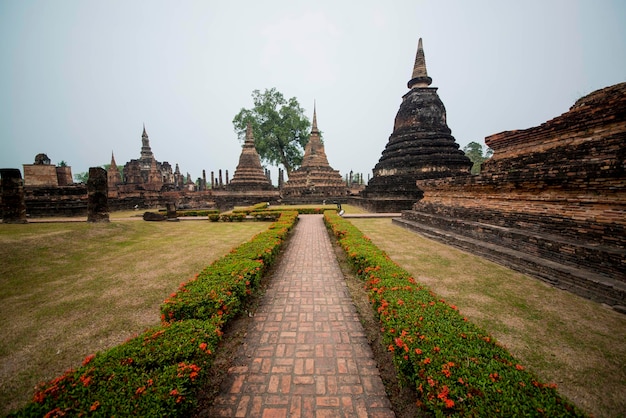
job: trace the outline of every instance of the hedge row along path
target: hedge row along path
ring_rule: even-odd
[[[326,417],[343,416],[388,418],[394,415],[370,347],[346,285],[323,220],[323,215],[300,215],[300,219],[276,268],[270,284],[259,305],[247,334],[228,373],[222,392],[216,399],[208,416],[247,417]]]

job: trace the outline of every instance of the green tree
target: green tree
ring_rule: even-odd
[[[86,184],[88,180],[88,172],[83,172],[75,174],[74,173],[74,178],[77,183],[84,183]]]
[[[471,174],[479,174],[481,170],[481,166],[483,162],[490,158],[493,152],[488,146],[483,154],[483,147],[480,143],[472,141],[465,146],[463,150],[466,156],[472,161],[473,165],[471,169]]]
[[[67,167],[67,163],[63,160],[58,163],[58,167]]]
[[[302,108],[295,97],[286,100],[283,95],[275,87],[265,91],[253,90],[252,95],[254,107],[250,109],[242,108],[233,120],[234,129],[240,140],[245,139],[247,123],[251,124],[255,141],[255,145],[262,162],[274,165],[283,165],[288,175],[301,165],[304,148],[309,139],[311,125]]]

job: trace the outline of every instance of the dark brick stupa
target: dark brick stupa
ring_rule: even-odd
[[[317,125],[316,109],[314,105],[312,128],[309,140],[306,146],[301,166],[296,170],[289,174],[289,178],[282,191],[284,200],[303,203],[309,200],[315,202],[329,198],[342,197],[346,195],[347,191],[346,185],[339,171],[332,168],[329,164]]]
[[[229,190],[272,190],[273,187],[264,170],[261,164],[259,155],[256,150],[251,124],[247,125],[246,135],[239,161],[232,179],[226,188]]]
[[[373,177],[361,194],[363,205],[376,212],[407,210],[417,201],[422,198],[423,192],[416,187],[416,180],[447,177],[468,174],[472,164],[459,148],[446,122],[446,110],[434,87],[429,87],[433,80],[427,75],[423,46],[420,38],[411,80],[408,83],[409,92],[405,94],[395,119],[393,131],[379,161],[373,169]]]

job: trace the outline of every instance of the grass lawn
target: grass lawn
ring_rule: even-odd
[[[617,313],[601,305],[549,286],[542,282],[467,253],[425,238],[391,223],[391,219],[350,219],[352,223],[419,281],[427,285],[436,293],[458,307],[462,314],[489,332],[525,365],[539,376],[543,381],[557,383],[560,392],[586,411],[598,417],[626,417],[626,315]]]
[[[85,356],[118,344],[149,327],[160,323],[159,308],[162,301],[179,286],[213,261],[268,227],[268,222],[216,223],[206,221],[150,222],[129,218],[137,213],[113,213],[109,224],[89,224],[85,222],[51,223],[31,223],[23,225],[0,224],[0,316],[5,319],[0,332],[0,412],[2,416],[30,400],[36,383],[56,377],[69,368],[78,366]]]

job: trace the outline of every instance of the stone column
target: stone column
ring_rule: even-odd
[[[223,186],[222,175],[222,171],[223,170],[219,169],[219,188],[221,189]]]
[[[89,167],[89,175],[87,183],[88,195],[88,222],[109,222],[108,196],[107,193],[107,171],[100,167]]]
[[[0,209],[0,213],[3,223],[13,223],[11,224],[27,223],[25,202],[22,178],[21,173],[19,169],[5,168],[7,169],[0,169],[1,186],[0,193],[2,200],[2,204]]]
[[[215,180],[215,176],[213,171],[211,171],[211,189],[215,189],[216,187]]]
[[[225,172],[225,175],[226,183],[224,184],[228,185],[229,183],[229,173],[227,169]]]
[[[203,168],[202,173],[202,181],[201,190],[204,191],[207,189],[206,171]]]
[[[169,203],[166,203],[166,216],[168,221],[179,221],[178,217],[177,216],[176,207],[175,203],[171,202],[167,202]]]

